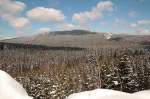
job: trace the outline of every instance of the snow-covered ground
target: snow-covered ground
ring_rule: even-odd
[[[131,94],[123,92],[117,91],[106,89],[97,89],[95,90],[82,92],[73,94],[66,98],[67,99],[150,99],[150,90],[144,91],[139,92]]]
[[[22,86],[21,84],[20,84],[15,80],[8,74],[5,72],[1,70],[0,71],[0,99],[32,99],[32,97],[28,96],[27,92],[25,90]]]

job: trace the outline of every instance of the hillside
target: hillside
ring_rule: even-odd
[[[1,42],[14,43],[32,44],[38,45],[55,46],[75,47],[93,48],[104,48],[111,47],[115,48],[122,47],[128,47],[132,46],[133,47],[139,45],[141,45],[142,42],[149,42],[150,40],[150,36],[140,35],[119,35],[113,34],[111,39],[107,40],[105,37],[105,33],[99,33],[82,30],[74,30],[70,31],[58,31],[47,33],[40,34],[32,36],[25,37],[21,37],[9,39],[1,40]]]

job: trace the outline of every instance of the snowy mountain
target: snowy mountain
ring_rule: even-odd
[[[5,72],[1,70],[0,71],[0,99],[32,99],[32,97],[28,96],[27,92],[25,90],[22,86],[21,84],[20,84],[15,80],[8,74]]]

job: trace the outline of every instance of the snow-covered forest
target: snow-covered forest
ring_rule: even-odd
[[[97,50],[75,51],[56,51],[40,50],[20,49],[16,49],[0,50],[0,68],[9,74],[21,84],[23,84],[23,86],[29,95],[30,96],[35,97],[35,99],[64,99],[71,94],[80,92],[84,91],[93,90],[99,88],[110,89],[117,90],[130,93],[137,92],[142,90],[146,90],[150,88],[150,55],[149,51],[141,48],[124,48],[120,49],[103,49]]]

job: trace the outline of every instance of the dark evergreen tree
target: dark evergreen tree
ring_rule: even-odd
[[[136,77],[136,73],[134,73],[132,64],[131,63],[130,57],[125,55],[122,57],[121,56],[120,62],[118,66],[119,70],[120,78],[121,81],[120,82],[122,89],[122,91],[127,92],[134,92],[138,91],[138,85],[139,87]]]

